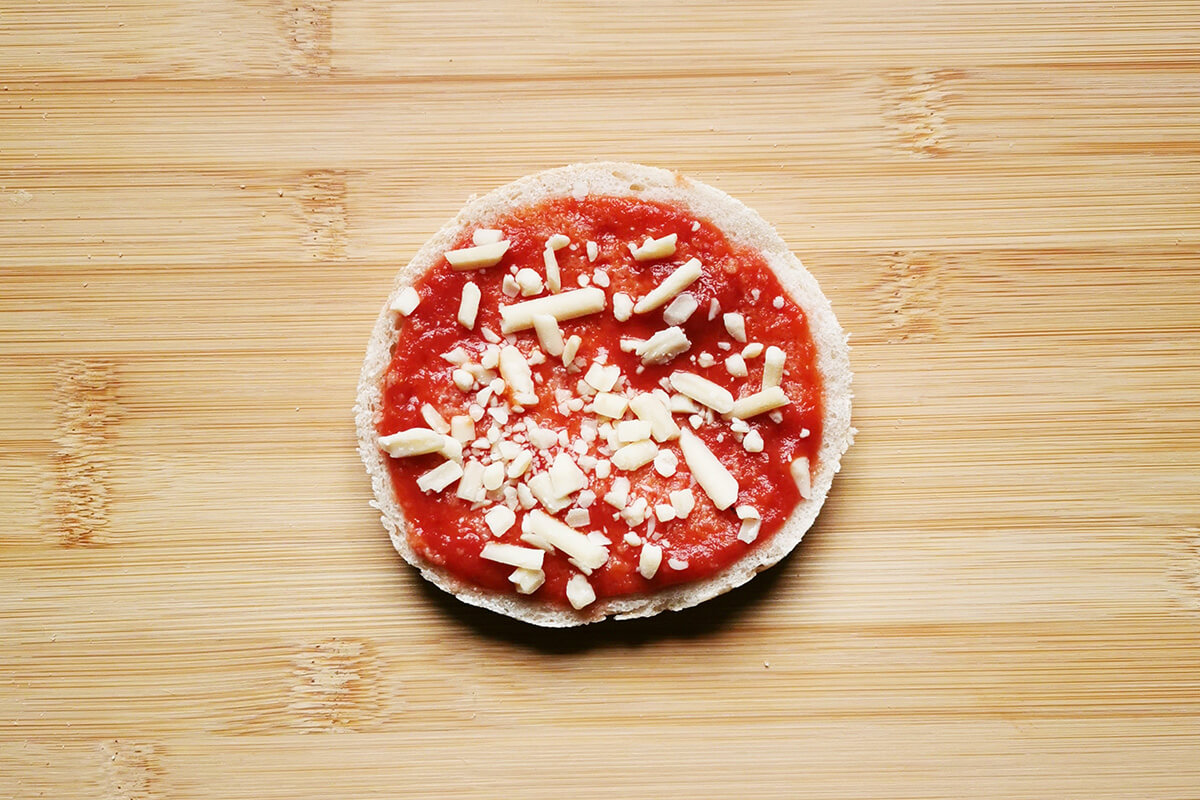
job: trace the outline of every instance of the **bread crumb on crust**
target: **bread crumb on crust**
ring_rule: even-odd
[[[807,271],[771,225],[744,204],[720,190],[668,170],[623,162],[595,162],[569,165],[526,176],[470,201],[426,243],[399,273],[373,329],[359,381],[355,413],[359,452],[370,476],[376,508],[396,550],[430,582],[465,602],[542,627],[571,627],[611,618],[630,619],[691,607],[740,586],[787,555],[800,542],[818,514],[855,432],[851,425],[851,378],[848,341],[816,279]],[[395,499],[384,455],[378,447],[376,427],[382,415],[380,382],[389,365],[397,331],[391,309],[402,291],[430,269],[465,231],[487,227],[506,212],[561,196],[581,197],[585,195],[627,197],[686,206],[694,216],[714,222],[731,241],[759,250],[792,299],[805,311],[817,353],[816,362],[823,381],[823,436],[809,498],[800,501],[785,524],[763,545],[711,577],[648,594],[623,596],[597,601],[579,610],[553,606],[527,598],[493,593],[465,583],[418,555],[407,542],[404,515]]]

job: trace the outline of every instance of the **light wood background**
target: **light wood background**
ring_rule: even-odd
[[[1194,2],[705,2],[405,2],[401,0],[8,0],[0,9],[0,797],[27,798],[1131,798],[1200,798],[1200,7]],[[793,557],[746,588],[692,612],[577,631],[543,632],[445,601],[398,560],[368,504],[369,486],[356,455],[350,410],[364,342],[395,271],[468,196],[541,168],[602,156],[673,167],[732,192],[770,218],[820,280],[853,337],[859,435],[820,521]]]

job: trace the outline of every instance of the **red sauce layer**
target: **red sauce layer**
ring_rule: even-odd
[[[659,445],[679,456],[678,472],[666,479],[649,464],[629,473],[614,469],[606,480],[589,474],[589,487],[596,495],[588,530],[602,531],[611,542],[609,561],[588,578],[600,600],[708,578],[771,539],[801,499],[788,467],[796,457],[807,456],[814,469],[821,440],[821,380],[815,364],[816,351],[803,311],[789,298],[759,252],[733,244],[712,222],[695,219],[685,208],[624,198],[590,197],[580,200],[566,198],[516,210],[493,223],[512,244],[499,266],[457,273],[443,260],[414,284],[422,300],[414,314],[397,322],[400,333],[383,384],[383,413],[377,432],[384,434],[427,425],[419,409],[430,402],[445,419],[464,414],[474,398],[452,385],[452,365],[439,356],[461,345],[478,361],[483,348],[480,326],[501,331],[499,307],[529,298],[508,298],[501,291],[502,279],[517,267],[529,267],[544,276],[543,251],[550,235],[564,233],[573,245],[557,252],[564,292],[579,287],[578,277],[604,270],[610,278],[606,311],[561,323],[564,339],[576,333],[584,341],[578,355],[588,362],[604,351],[637,391],[652,391],[675,370],[691,371],[727,388],[735,398],[760,390],[764,357],[747,359],[748,377],[734,377],[726,370],[723,359],[745,346],[728,335],[720,317],[707,319],[713,297],[723,312],[740,312],[745,318],[747,340],[786,351],[786,371],[781,385],[791,401],[777,424],[764,414],[747,421],[766,443],[762,453],[748,453],[721,419],[694,430],[739,482],[738,505],[755,506],[762,516],[761,532],[751,545],[737,540],[740,522],[733,507],[719,512],[689,473],[677,440]],[[416,478],[444,461],[440,454],[387,460],[397,499],[409,522],[408,539],[415,550],[467,582],[492,591],[516,594],[507,577],[514,569],[479,557],[486,541],[520,544],[520,521],[497,540],[483,521],[484,510],[454,496],[455,485],[434,496],[419,491]],[[619,348],[621,337],[646,338],[666,327],[661,309],[619,323],[612,314],[612,295],[623,291],[636,301],[692,256],[704,264],[703,275],[686,289],[699,300],[699,308],[683,326],[692,348],[669,363],[639,370],[640,358]],[[625,476],[633,486],[633,493],[664,504],[670,491],[691,487],[697,503],[688,518],[656,523],[648,537],[646,522],[631,530],[663,548],[663,564],[650,581],[637,572],[640,549],[623,541],[630,528],[602,498],[616,478]],[[567,430],[574,441],[588,411],[560,415],[553,398],[556,387],[573,391],[583,372],[568,373],[556,357],[533,367],[541,402],[515,418],[531,417],[544,427]],[[547,553],[544,560],[545,583],[531,597],[566,606],[565,585],[579,571],[560,553]],[[675,255],[658,261],[635,262],[627,245],[673,233],[679,235]],[[455,321],[464,283],[475,282],[483,292],[476,327],[469,332]],[[515,334],[516,345],[527,354],[538,347],[531,329]],[[701,351],[714,355],[715,365],[703,369],[694,360]],[[598,259],[589,263],[584,244],[590,239],[599,245]],[[472,246],[469,231],[451,249]],[[675,414],[677,425],[688,426],[686,415]],[[490,416],[476,426],[482,436]]]

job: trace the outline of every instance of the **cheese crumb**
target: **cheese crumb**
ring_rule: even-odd
[[[681,571],[687,569],[689,565],[689,562],[681,559],[672,558],[667,561],[670,568],[676,571]]]
[[[583,575],[575,575],[568,582],[566,588],[566,597],[574,609],[579,610],[595,601],[596,595],[591,585]]]
[[[432,429],[440,434],[447,434],[451,431],[449,424],[433,406],[428,403],[424,403],[421,407],[421,413],[423,418],[429,426]]]
[[[616,427],[618,442],[625,443],[637,442],[645,439],[649,439],[651,434],[651,427],[649,422],[640,419],[619,422]]]
[[[391,309],[406,317],[412,314],[418,306],[420,302],[420,297],[417,291],[411,286],[405,286],[399,293],[391,305]]]
[[[630,487],[630,483],[628,479],[623,477],[619,477],[612,482],[610,489],[603,498],[606,503],[618,509],[623,509],[627,504]]]
[[[654,460],[654,470],[664,477],[671,477],[676,473],[678,464],[678,457],[670,450],[660,450]]]
[[[593,272],[592,281],[598,286],[605,288],[609,287],[611,283],[611,280],[607,272],[603,270],[598,269]]]
[[[639,558],[638,571],[645,579],[650,580],[655,576],[662,562],[662,548],[653,544],[644,544],[641,550]]]
[[[515,298],[520,292],[520,288],[516,281],[514,276],[510,274],[506,274],[502,281],[501,291],[506,297]]]
[[[556,319],[548,314],[538,314],[533,317],[533,326],[541,347],[549,356],[560,356],[564,348],[564,342],[561,329]]]
[[[721,310],[719,301],[714,296],[710,301],[707,317],[708,321],[713,321],[720,312]]]
[[[610,392],[620,378],[620,368],[616,365],[605,366],[594,360],[584,377],[584,381],[599,392]]]
[[[572,335],[566,341],[562,355],[562,362],[565,367],[570,365],[574,360],[582,343],[581,337],[577,335]]]
[[[773,386],[737,400],[729,412],[733,417],[745,419],[788,405],[790,400],[779,386]]]
[[[757,510],[750,506],[742,505],[735,509],[738,517],[741,521],[741,526],[737,538],[741,541],[748,544],[756,540],[761,526],[761,516]]]
[[[758,342],[746,344],[741,353],[741,354],[744,359],[752,359],[757,357],[763,353],[764,345]]]
[[[671,416],[671,413],[661,399],[652,394],[642,393],[635,396],[630,402],[630,408],[638,418],[650,424],[650,434],[657,442],[665,442],[679,437],[680,429]]]
[[[767,389],[781,385],[783,370],[787,354],[781,349],[775,346],[771,346],[766,349],[764,360],[764,365],[762,381],[762,388]]]
[[[734,400],[730,392],[717,384],[693,373],[675,371],[669,378],[672,388],[698,402],[722,414],[728,413],[734,408]]]
[[[481,297],[481,292],[478,286],[472,282],[468,282],[463,285],[457,320],[461,325],[469,330],[474,327]]]
[[[614,317],[618,321],[627,321],[632,315],[634,307],[634,302],[628,294],[622,292],[614,293],[612,300]]]
[[[509,575],[509,579],[515,586],[518,593],[527,595],[531,594],[544,584],[545,576],[543,570],[530,570],[522,568],[517,568],[513,573]]]
[[[743,357],[739,354],[735,353],[725,359],[724,365],[729,374],[736,377],[746,377],[748,373],[747,365]]]
[[[742,445],[747,452],[754,453],[759,453],[763,451],[764,447],[764,441],[760,433],[756,430],[752,430],[743,437]]]
[[[677,516],[675,509],[669,504],[659,504],[654,506],[654,513],[659,522],[665,523],[674,520]]]
[[[589,262],[594,262],[598,256],[599,252],[597,243],[590,240],[586,242],[586,249],[587,257]]]
[[[684,291],[676,297],[665,309],[663,315],[664,321],[669,325],[681,325],[689,319],[698,307],[698,302],[693,294]]]
[[[504,238],[503,231],[495,229],[477,229],[472,236],[472,243],[477,246],[492,244],[499,242]]]
[[[454,415],[450,421],[450,433],[452,437],[464,444],[468,443],[475,438],[475,432],[474,421],[468,415]]]
[[[782,309],[784,305],[784,298],[781,296],[777,296],[773,299],[772,304],[775,309]]]
[[[679,294],[702,275],[702,265],[698,259],[693,258],[676,269],[654,289],[635,303],[634,312],[640,314],[654,310],[665,304]]]
[[[484,517],[485,522],[488,526],[494,536],[500,536],[509,530],[515,523],[515,513],[510,509],[505,506],[495,506],[486,513]],[[513,564],[513,566],[527,566],[523,564]],[[536,567],[541,568],[540,560]]]
[[[687,518],[695,506],[695,499],[691,489],[684,489],[669,493],[669,500],[678,518]]]
[[[670,234],[657,239],[647,237],[640,247],[629,243],[629,249],[635,260],[640,261],[654,260],[669,257],[675,253],[678,236],[674,234]]]
[[[423,492],[440,492],[459,479],[463,473],[462,468],[456,462],[448,460],[437,467],[422,474],[417,480],[417,486]]]
[[[586,526],[590,523],[590,514],[588,510],[581,508],[571,508],[567,513],[565,517],[565,521],[567,525],[573,528],[580,528]]]
[[[548,247],[543,252],[543,262],[546,275],[546,285],[552,293],[557,293],[562,290],[561,275],[554,250]]]
[[[806,457],[801,457],[794,460],[790,466],[790,471],[802,497],[807,499],[811,496],[812,488],[809,459]]]
[[[447,260],[455,270],[469,270],[487,268],[499,263],[509,248],[510,242],[505,240],[495,242],[462,249],[448,251],[444,254]]]
[[[623,539],[626,544],[632,547],[636,547],[642,545],[642,538],[632,531],[629,531],[624,534]]]
[[[544,287],[543,281],[540,275],[533,270],[528,268],[521,268],[515,276],[515,280],[520,290],[521,296],[531,296],[539,294],[543,291]]]
[[[641,357],[642,364],[646,365],[667,363],[691,347],[691,343],[680,327],[675,326],[654,332],[650,339],[644,341],[636,348],[635,353]]]
[[[613,466],[624,471],[631,471],[637,469],[653,460],[659,451],[658,445],[649,440],[644,440],[624,445],[613,454],[611,459]]]
[[[684,430],[681,436],[680,443],[687,466],[702,488],[712,501],[718,510],[724,510],[733,504],[736,500],[739,489],[738,482],[721,463],[703,441],[690,431]]]
[[[559,250],[570,244],[570,239],[565,234],[557,233],[548,238],[546,243],[546,247],[555,251]]]
[[[593,411],[598,415],[614,419],[620,419],[624,414],[629,403],[623,396],[607,392],[601,392],[596,395],[592,403]]]

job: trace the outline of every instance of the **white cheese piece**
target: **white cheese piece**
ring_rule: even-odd
[[[507,462],[515,458],[518,453],[521,449],[519,445],[515,442],[507,439],[504,439],[498,442],[492,457],[496,458],[496,450],[499,454],[499,458]]]
[[[707,317],[707,321],[713,321],[720,312],[721,308],[718,300],[714,297],[710,301]]]
[[[664,442],[678,438],[680,431],[679,427],[674,421],[669,410],[657,396],[647,393],[642,393],[635,396],[630,402],[630,408],[639,419],[647,422],[650,426],[650,434],[657,442]]]
[[[470,355],[463,347],[458,346],[447,352],[441,355],[441,358],[454,365],[460,367],[470,362]]]
[[[423,418],[431,428],[441,434],[448,434],[450,431],[450,425],[432,405],[428,403],[424,403],[421,407],[421,413]]]
[[[781,424],[783,420],[783,415],[781,411],[777,410],[774,410],[768,413],[768,418],[776,424]],[[802,434],[800,438],[805,438]]]
[[[567,513],[565,517],[565,521],[567,525],[573,528],[579,528],[587,526],[590,522],[590,512],[582,508],[571,508]]]
[[[594,287],[569,291],[559,294],[537,298],[510,305],[501,305],[499,309],[502,318],[501,331],[506,334],[513,333],[533,327],[533,316],[540,314],[548,314],[560,322],[598,312],[606,307],[606,299],[604,290]]]
[[[658,446],[650,440],[643,440],[623,446],[612,455],[611,462],[616,468],[626,471],[634,470],[652,461],[658,452]]]
[[[613,311],[615,320],[624,322],[632,317],[634,306],[634,302],[628,294],[621,292],[613,294]]]
[[[592,404],[593,410],[596,414],[614,419],[619,419],[623,416],[628,405],[628,401],[623,396],[607,392],[601,392],[596,395]]]
[[[799,435],[799,438],[803,439],[807,438],[811,435],[811,431],[806,428],[802,428]],[[776,420],[777,423],[782,421],[780,420]]]
[[[677,517],[682,518],[688,518],[695,505],[695,499],[691,489],[684,489],[670,492],[669,497],[670,502],[676,513]]]
[[[775,296],[772,301],[772,306],[777,309],[782,309],[785,302],[783,296]]]
[[[752,430],[743,437],[742,445],[747,452],[754,453],[759,453],[763,451],[764,447],[764,441],[760,433],[756,430]]]
[[[557,434],[552,430],[545,428],[536,427],[531,419],[527,424],[530,442],[537,448],[541,450],[546,450],[553,446],[558,442]]]
[[[493,461],[484,468],[483,477],[483,485],[486,491],[494,491],[500,488],[504,481],[505,477],[505,472],[503,463],[498,461]]]
[[[463,445],[459,441],[448,435],[443,435],[443,446],[440,452],[449,459],[461,464],[463,455]]]
[[[610,286],[611,280],[607,272],[603,270],[598,269],[593,272],[592,280],[598,287],[606,288]]]
[[[515,298],[520,292],[520,288],[516,281],[515,277],[511,274],[506,274],[502,281],[501,290],[504,295],[509,298]]]
[[[495,370],[498,366],[499,354],[500,350],[498,346],[494,344],[488,344],[485,349],[481,359],[480,364],[484,369],[491,370]]]
[[[560,453],[556,457],[549,471],[552,487],[557,495],[564,498],[586,487],[587,483],[586,476],[574,461],[567,454]]]
[[[543,252],[543,260],[546,277],[546,287],[553,293],[558,293],[562,290],[561,274],[554,250],[547,247]]]
[[[526,514],[531,532],[547,541],[557,549],[568,555],[581,570],[589,572],[602,566],[607,562],[609,555],[607,549],[591,540],[587,536],[539,510],[535,509]]]
[[[480,336],[486,341],[490,343],[497,344],[502,341],[500,337],[496,333],[486,326],[481,326],[480,331]]]
[[[676,473],[678,464],[678,458],[672,450],[660,450],[654,460],[654,470],[664,477],[671,477]]]
[[[811,496],[812,488],[809,459],[806,457],[801,457],[794,460],[790,466],[790,471],[802,497],[807,499]]]
[[[744,317],[741,313],[733,313],[727,313],[723,315],[723,320],[726,330],[732,338],[741,343],[747,342]]]
[[[666,324],[675,326],[681,325],[688,320],[698,307],[698,302],[692,293],[685,292],[678,295],[664,310],[663,317]]]
[[[487,542],[484,546],[481,553],[482,558],[510,566],[533,570],[542,568],[545,552],[539,549],[527,548],[516,545],[493,542]],[[491,511],[506,510],[501,507],[497,507]]]
[[[684,429],[681,435],[680,443],[687,466],[702,488],[719,510],[724,510],[733,504],[736,500],[739,489],[737,480],[730,474],[702,440],[690,431]]]
[[[564,348],[564,342],[561,329],[553,316],[546,314],[538,314],[533,317],[533,326],[537,335],[540,346],[549,356],[560,356]]]
[[[702,368],[707,368],[712,367],[715,363],[715,358],[709,352],[702,352],[696,357],[696,364]]]
[[[502,426],[507,424],[509,420],[509,411],[503,406],[494,406],[487,409],[487,413],[492,416],[496,423]]]
[[[526,483],[519,483],[516,488],[518,500],[522,508],[527,509],[531,509],[537,504],[537,500],[534,496]]]
[[[746,377],[748,373],[746,362],[740,354],[735,353],[726,358],[724,364],[726,369],[730,375],[737,377]]]
[[[594,262],[598,256],[599,252],[598,246],[596,242],[590,240],[586,242],[586,253],[589,262]]]
[[[651,434],[651,426],[649,422],[641,419],[618,422],[616,426],[618,442],[627,443],[636,442],[650,438]]]
[[[635,533],[631,531],[624,533],[623,540],[628,546],[637,547],[642,544],[642,538]]]
[[[729,413],[736,418],[746,419],[789,404],[790,400],[779,386],[773,386],[737,400]]]
[[[541,570],[530,570],[519,568],[509,575],[509,579],[515,586],[518,593],[527,595],[531,594],[543,585],[545,580],[545,573]]]
[[[656,239],[648,238],[639,246],[629,243],[629,249],[635,260],[640,261],[654,260],[668,257],[674,254],[676,250],[678,235],[673,233]]]
[[[528,268],[521,268],[515,276],[515,280],[522,296],[531,296],[539,294],[543,291],[544,287],[542,277],[533,270]]]
[[[630,353],[634,353],[643,345],[646,340],[638,339],[630,337],[622,337],[619,345],[622,352]]]
[[[506,470],[506,474],[509,479],[516,479],[522,476],[532,464],[533,453],[527,449],[520,449],[513,457],[510,461]]]
[[[616,365],[604,366],[597,362],[593,362],[584,376],[584,381],[598,392],[610,392],[620,378],[620,368]]]
[[[497,243],[504,239],[504,235],[503,231],[495,229],[477,229],[472,236],[472,241],[474,245],[478,246]]]
[[[481,296],[481,292],[478,286],[472,282],[468,282],[463,286],[460,304],[457,315],[457,320],[461,325],[469,330],[474,328]]]
[[[627,505],[630,487],[629,479],[622,477],[613,480],[608,492],[604,496],[604,501],[618,510],[622,509]]]
[[[388,435],[379,437],[378,442],[380,447],[393,457],[407,457],[427,454],[441,451],[444,446],[444,436],[435,430],[424,428],[412,428]]]
[[[583,575],[574,575],[568,582],[566,588],[566,597],[574,609],[580,610],[594,602],[596,598],[593,588]]]
[[[557,233],[548,238],[546,243],[546,247],[554,251],[560,250],[570,244],[570,239],[565,234]]]
[[[515,513],[509,508],[505,506],[495,506],[484,515],[485,522],[494,536],[500,536],[509,530],[515,523]],[[515,566],[529,566],[529,568],[541,568],[540,560],[535,566],[523,564],[511,564]]]
[[[455,270],[469,270],[487,268],[499,263],[509,248],[510,243],[507,239],[499,241],[462,249],[448,251],[444,254],[447,260]]]
[[[520,350],[513,345],[506,345],[500,349],[499,362],[500,373],[507,385],[512,391],[513,400],[519,405],[524,406],[536,405],[538,401],[530,367]]]
[[[731,432],[744,434],[749,433],[751,429],[749,423],[742,419],[733,418],[730,422],[729,428],[730,427]]]
[[[668,566],[675,571],[681,571],[687,569],[689,565],[689,562],[681,559],[672,558],[668,560]]]
[[[699,412],[700,408],[692,399],[682,394],[676,393],[669,396],[669,408],[671,413],[686,414],[693,414]]]
[[[468,443],[475,438],[475,430],[474,421],[468,415],[456,415],[451,418],[450,423],[450,433],[452,437],[464,444]]]
[[[644,365],[659,364],[667,363],[690,348],[691,343],[680,327],[674,326],[655,332],[649,339],[642,342],[635,351]]]
[[[514,485],[506,485],[503,489],[503,501],[506,507],[515,512],[519,505],[518,493]]]
[[[628,526],[633,527],[640,525],[645,521],[649,508],[647,500],[643,497],[638,497],[626,506],[626,508],[620,512],[620,516]]]
[[[634,312],[640,314],[654,310],[668,302],[678,295],[702,274],[702,265],[698,259],[693,258],[673,271],[666,279],[645,296],[638,300],[634,307]]]
[[[602,458],[597,460],[594,470],[597,478],[604,479],[608,477],[611,473],[611,461],[605,458]]]
[[[736,508],[736,513],[741,521],[741,525],[737,538],[741,541],[748,544],[756,540],[758,536],[761,525],[761,516],[757,510],[751,506],[741,505]]]
[[[781,384],[786,355],[783,350],[775,346],[771,346],[766,349],[764,360],[764,368],[762,382],[763,390]]]
[[[596,496],[594,492],[589,489],[585,489],[578,494],[576,501],[581,508],[588,508],[596,501]]]
[[[655,576],[662,562],[662,548],[653,544],[645,544],[641,549],[639,558],[638,571],[645,579],[650,580]]]
[[[693,373],[676,371],[672,373],[669,379],[672,387],[677,391],[710,408],[721,414],[729,413],[734,408],[734,399],[730,392],[717,384]]]
[[[417,291],[411,286],[405,286],[398,294],[396,298],[391,304],[390,309],[396,311],[405,317],[412,314],[418,306],[420,302],[420,297]]]
[[[437,467],[421,475],[417,480],[417,487],[424,492],[440,492],[462,476],[463,470],[456,462],[448,460]]]
[[[757,342],[753,342],[746,345],[742,350],[741,354],[743,358],[748,360],[756,358],[764,352],[764,344]]]
[[[659,522],[665,523],[676,519],[677,515],[675,509],[669,504],[659,504],[654,506],[654,513]]]
[[[581,337],[577,335],[572,335],[566,340],[561,358],[564,367],[569,366],[574,360],[582,343]]]
[[[570,505],[569,499],[562,497],[555,492],[550,476],[547,472],[539,472],[527,481],[530,491],[542,506],[552,513],[557,513]]]

